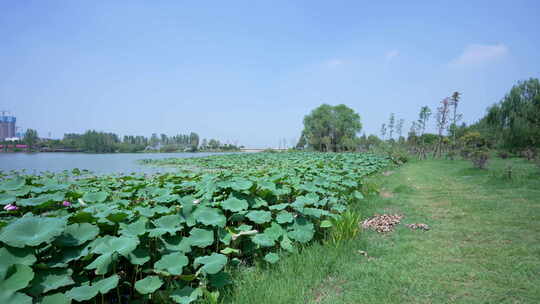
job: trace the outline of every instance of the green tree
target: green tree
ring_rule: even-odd
[[[489,108],[485,120],[489,129],[484,131],[497,134],[497,139],[503,147],[513,150],[521,149],[529,147],[540,147],[540,83],[538,79],[531,78],[530,80],[518,82],[502,100],[498,103]]]
[[[191,132],[189,136],[189,140],[190,148],[191,151],[197,151],[199,144],[199,136],[197,133],[193,132]]]
[[[342,151],[350,149],[351,139],[355,140],[362,127],[360,120],[360,116],[353,110],[345,105],[341,104],[336,106],[332,106],[327,104],[323,104],[304,117],[304,128],[303,132],[309,146],[315,150],[320,151]]]
[[[36,145],[39,140],[38,132],[36,130],[32,129],[28,129],[25,134],[23,138],[23,142],[28,146],[27,150],[31,150],[32,147]]]
[[[296,146],[297,147],[295,148],[300,150],[304,149],[307,144],[304,132],[303,130]]]

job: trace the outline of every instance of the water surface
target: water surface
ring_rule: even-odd
[[[28,173],[38,173],[47,171],[58,172],[65,170],[71,170],[75,168],[86,169],[96,173],[108,174],[109,173],[127,173],[138,172],[151,173],[169,171],[174,171],[174,168],[163,168],[139,164],[136,160],[145,159],[158,159],[175,157],[180,158],[203,157],[211,155],[224,154],[223,153],[131,153],[94,154],[82,153],[55,153],[0,153],[0,171],[19,170],[24,170]]]

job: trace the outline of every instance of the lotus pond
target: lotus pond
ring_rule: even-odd
[[[149,164],[175,166],[182,169],[175,173],[116,175],[95,176],[78,172],[34,175],[12,173],[0,176],[0,203],[3,207],[0,216],[0,303],[68,303],[77,302],[100,303],[192,303],[203,298],[210,299],[219,297],[219,290],[232,284],[230,273],[240,265],[248,265],[259,262],[271,264],[279,262],[280,258],[312,241],[321,239],[350,204],[359,203],[363,199],[362,180],[390,163],[386,158],[368,154],[306,153],[257,153],[215,156],[193,159],[172,159],[143,162]]]

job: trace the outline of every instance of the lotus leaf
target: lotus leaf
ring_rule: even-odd
[[[39,295],[58,288],[71,285],[75,283],[71,276],[73,272],[71,269],[62,269],[56,270],[41,270],[37,272],[34,279],[31,284],[30,293],[35,296]]]
[[[236,229],[239,231],[249,231],[253,229],[253,226],[244,224],[243,224]]]
[[[156,220],[152,221],[156,228],[149,230],[149,237],[157,237],[166,234],[174,235],[178,231],[182,230],[182,226],[183,220],[179,215],[168,215],[160,217]]]
[[[90,264],[85,267],[85,269],[95,269],[95,274],[98,275],[103,275],[107,273],[111,264],[114,262],[116,256],[112,253],[108,254],[105,254],[98,257]]]
[[[184,266],[188,265],[189,261],[187,257],[183,253],[179,252],[175,252],[170,254],[164,255],[153,265],[156,270],[163,270],[173,275],[182,275],[182,270]]]
[[[101,254],[107,254],[118,253],[126,257],[136,248],[139,243],[139,239],[135,238],[123,236],[119,237],[115,237],[107,235],[103,237],[96,239],[93,244],[93,252]]]
[[[212,287],[217,288],[222,288],[228,285],[232,284],[232,278],[230,274],[226,272],[222,271],[216,274],[210,275],[209,276],[209,282]]]
[[[18,201],[18,205],[25,207],[32,207],[43,206],[48,203],[53,202],[59,202],[63,200],[63,194],[62,196],[58,196],[54,195],[55,196],[47,195],[41,195],[43,196],[34,197],[26,199],[22,199]]]
[[[17,190],[18,189],[24,186],[26,182],[25,178],[24,178],[20,176],[16,176],[16,177],[9,179],[3,181],[0,185],[0,190],[9,191]]]
[[[272,205],[268,207],[271,210],[282,210],[289,206],[289,204],[287,203],[282,203],[280,204]]]
[[[329,228],[333,226],[332,222],[328,220],[323,220],[322,222],[321,220],[320,227],[323,228]]]
[[[17,189],[18,190],[9,191],[8,193],[12,194],[18,197],[24,196],[31,192],[31,187],[27,185],[26,185],[22,187]]]
[[[220,253],[227,255],[231,254],[232,253],[236,253],[236,254],[240,253],[240,250],[231,248],[229,247],[226,248],[221,250]]]
[[[182,236],[178,235],[173,235],[175,236],[162,236],[161,239],[163,242],[166,248],[171,251],[179,251],[184,253],[188,253],[191,252],[191,244],[192,246],[190,239],[187,237]]]
[[[289,212],[285,211],[282,211],[278,213],[276,217],[276,221],[281,224],[293,222],[294,218],[293,214]]]
[[[219,186],[225,187],[229,187],[234,190],[237,191],[243,191],[248,190],[252,187],[253,183],[250,181],[246,179],[242,178],[236,178],[229,182],[225,183]]]
[[[175,201],[180,197],[176,195],[167,194],[165,195],[164,195],[154,198],[154,201],[158,203],[170,203]]]
[[[130,236],[135,237],[141,235],[142,235],[147,232],[146,227],[147,222],[148,222],[147,218],[141,217],[136,221],[129,224],[122,223],[118,224],[120,225],[120,234],[124,235],[125,236]]]
[[[148,276],[143,279],[136,282],[135,283],[135,289],[141,294],[147,294],[155,292],[155,291],[161,287],[163,283],[161,279],[157,276]]]
[[[214,253],[209,256],[205,256],[199,257],[194,260],[193,267],[197,268],[199,265],[203,265],[200,270],[201,271],[207,274],[215,274],[221,271],[227,263],[228,259],[225,255],[216,253]]]
[[[272,222],[271,226],[267,228],[264,230],[264,234],[266,235],[275,241],[277,241],[285,232],[281,226],[275,222]]]
[[[274,253],[269,253],[265,255],[264,260],[271,264],[274,264],[279,261],[280,258],[278,254]]]
[[[270,247],[274,245],[275,243],[275,241],[272,236],[268,235],[264,233],[259,233],[261,234],[256,234],[252,239],[252,241],[256,244],[261,246],[262,247]]]
[[[262,190],[264,190],[268,191],[273,194],[276,194],[277,191],[276,184],[272,182],[268,181],[263,181],[258,183],[258,187]]]
[[[6,272],[2,273],[2,277],[0,277],[0,291],[4,291],[15,292],[24,288],[27,287],[30,282],[34,277],[34,272],[29,266],[20,264],[16,264],[8,268]]]
[[[303,214],[306,216],[311,216],[317,218],[321,218],[322,216],[326,216],[330,214],[328,211],[322,209],[314,208],[303,208]]]
[[[114,288],[117,287],[119,280],[119,276],[115,274],[109,277],[92,283],[93,287],[98,289],[98,290],[101,294],[105,294]]]
[[[99,229],[97,226],[87,223],[83,223],[81,224],[72,224],[67,226],[63,234],[58,237],[55,241],[55,245],[62,246],[70,247],[77,246],[81,245],[90,240],[94,239],[99,233]]]
[[[364,199],[364,197],[362,193],[358,191],[354,191],[353,194],[356,199],[360,200]]]
[[[262,224],[271,221],[272,217],[272,216],[271,212],[267,211],[264,211],[259,210],[255,211],[251,211],[247,213],[246,217],[248,218],[252,221],[258,224]]]
[[[5,290],[0,290],[0,303],[5,304],[32,304],[32,298],[27,295],[22,293],[9,291]]]
[[[203,248],[207,247],[213,244],[214,240],[214,235],[213,231],[197,228],[193,228],[190,232],[190,237],[189,237],[191,245],[196,247]]]
[[[150,260],[150,256],[149,251],[143,248],[136,248],[133,252],[129,253],[128,258],[131,264],[136,265],[143,265]]]
[[[10,204],[16,201],[16,197],[14,194],[8,193],[0,193],[0,205],[5,205]]]
[[[86,285],[82,285],[82,286],[72,288],[71,290],[67,291],[65,295],[69,298],[80,302],[89,300],[95,297],[98,293],[98,288],[97,288],[93,286]]]
[[[268,206],[268,203],[263,199],[259,197],[249,199],[252,201],[251,206],[252,204],[252,209],[257,209]]]
[[[65,294],[61,293],[56,293],[56,294],[45,296],[41,302],[41,304],[69,304],[71,303],[71,299],[66,296]]]
[[[108,195],[106,192],[86,192],[83,196],[82,198],[85,202],[90,203],[102,203],[107,199]]]
[[[145,217],[149,218],[153,217],[156,213],[156,211],[154,208],[144,207],[136,207],[134,210],[138,212],[141,215]]]
[[[220,210],[216,208],[202,207],[196,209],[193,213],[193,215],[197,222],[201,223],[204,225],[221,227],[225,227],[226,222],[226,218]]]
[[[281,248],[285,250],[290,252],[294,252],[295,250],[290,239],[285,235],[284,235],[282,240],[280,243]]]
[[[183,304],[189,304],[195,301],[200,297],[201,297],[203,293],[201,289],[197,288],[197,289],[192,288],[192,287],[187,286],[183,288],[175,290],[170,294],[170,298],[174,300],[176,303]]]
[[[247,201],[242,199],[239,199],[233,196],[230,196],[229,198],[221,203],[221,205],[224,210],[228,210],[234,212],[236,212],[248,209],[249,206]]]
[[[315,231],[313,223],[312,223],[304,218],[296,218],[291,231],[288,232],[288,236],[292,239],[302,243],[306,243],[310,241],[313,237]]]
[[[65,230],[67,222],[65,218],[52,218],[26,215],[12,222],[4,228],[0,233],[0,241],[10,246],[14,247],[37,246],[45,242],[49,243],[58,236]]]
[[[9,267],[15,264],[20,264],[30,266],[36,262],[36,258],[31,249],[27,248],[22,249],[18,248],[6,247],[2,247],[0,250],[0,278],[6,272]]]
[[[61,255],[57,255],[53,257],[48,266],[51,267],[66,267],[69,262],[76,260],[83,257],[87,255],[89,251],[89,245],[80,245],[82,246],[63,248]]]

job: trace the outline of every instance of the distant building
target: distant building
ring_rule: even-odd
[[[5,139],[10,138],[16,137],[16,117],[12,116],[4,115],[8,112],[2,111],[0,117],[0,141],[4,141]]]

